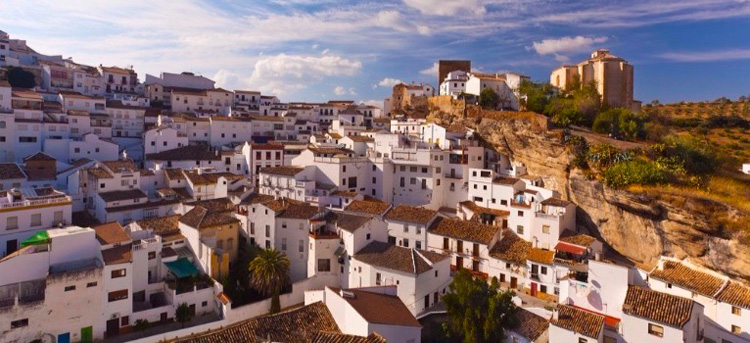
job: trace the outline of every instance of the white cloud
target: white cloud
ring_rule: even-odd
[[[333,91],[335,95],[357,95],[356,90],[356,89],[352,87],[348,88],[348,89],[342,86],[336,86]]]
[[[432,76],[437,76],[439,72],[439,66],[438,62],[435,62],[432,66],[426,69],[420,71],[420,74]]]
[[[385,10],[378,12],[374,19],[375,26],[383,28],[389,28],[401,32],[416,32],[422,35],[430,34],[431,30],[425,25],[416,25],[404,19],[398,11],[392,10]]]
[[[731,50],[717,51],[687,52],[669,52],[661,54],[660,57],[677,62],[707,62],[720,61],[741,60],[750,59],[750,49],[729,49]]]
[[[479,0],[455,0],[451,1],[441,0],[404,0],[405,4],[418,10],[424,14],[430,15],[447,16],[463,13],[475,15],[482,15],[486,13],[486,9]]]
[[[403,81],[399,79],[391,78],[385,78],[378,82],[377,86],[384,87],[392,87],[398,84],[403,83]]]
[[[313,44],[312,47],[313,50],[317,49],[319,45],[317,44]]]
[[[589,50],[593,44],[605,43],[609,39],[606,37],[591,37],[577,36],[575,37],[563,37],[555,39],[545,39],[539,42],[533,42],[533,48],[539,55],[546,55],[550,54],[557,55],[561,53],[575,52],[579,52],[583,50]]]

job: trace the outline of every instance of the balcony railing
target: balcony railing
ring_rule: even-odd
[[[44,199],[27,200],[17,201],[6,203],[0,204],[0,209],[15,208],[46,205],[70,202],[72,200],[66,196],[64,197],[60,197]]]

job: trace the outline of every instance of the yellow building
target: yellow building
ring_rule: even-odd
[[[633,66],[623,59],[610,53],[608,49],[597,49],[592,53],[590,58],[575,65],[563,65],[552,71],[550,78],[550,84],[561,89],[567,89],[575,79],[581,80],[581,84],[587,84],[594,81],[598,91],[602,96],[602,100],[611,107],[617,107],[629,109],[635,111],[640,111],[640,101],[633,100],[633,87],[634,73]]]
[[[181,217],[179,223],[180,230],[187,239],[191,249],[197,258],[205,272],[215,279],[220,280],[229,275],[231,263],[235,262],[237,258],[239,241],[239,220],[228,214],[210,210],[202,206],[196,206]]]

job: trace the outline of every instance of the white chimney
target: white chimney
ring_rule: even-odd
[[[552,320],[556,321],[559,320],[559,312],[557,308],[555,308],[552,312]]]
[[[595,252],[595,260],[597,261],[601,261],[601,256],[600,252]]]

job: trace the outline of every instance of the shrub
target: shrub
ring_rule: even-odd
[[[638,115],[628,110],[619,108],[615,108],[603,112],[598,115],[594,121],[592,126],[592,130],[598,133],[604,134],[608,134],[614,137],[624,137],[631,139],[643,138],[646,134],[644,127],[644,120],[643,116]]]
[[[634,184],[642,184],[647,185],[667,182],[669,178],[669,174],[656,163],[651,161],[639,159],[626,161],[615,164],[604,173],[604,183],[610,187],[619,188]]]
[[[134,330],[140,332],[140,331],[144,331],[150,328],[150,322],[144,319],[138,319],[137,321],[136,319],[134,326]]]
[[[500,100],[498,95],[495,91],[490,88],[484,88],[481,92],[479,98],[479,102],[480,106],[484,109],[494,110],[498,107]]]

